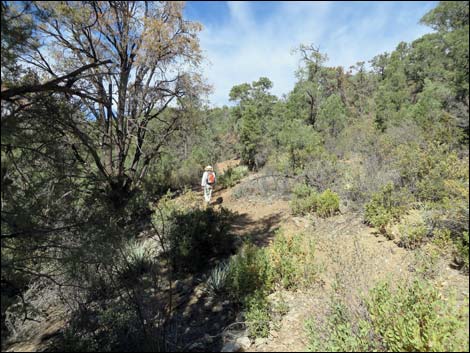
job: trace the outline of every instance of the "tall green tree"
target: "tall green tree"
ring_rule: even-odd
[[[277,99],[274,95],[270,94],[269,91],[272,87],[272,81],[262,76],[258,81],[255,81],[251,84],[244,83],[233,87],[230,92],[230,101],[237,101],[238,105],[234,108],[233,112],[238,122],[238,130],[240,146],[240,153],[242,161],[245,164],[251,169],[258,168],[261,164],[261,159],[257,158],[263,147],[264,135],[268,131],[269,122],[272,118],[272,110]]]

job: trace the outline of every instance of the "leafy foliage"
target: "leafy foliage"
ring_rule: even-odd
[[[319,328],[313,317],[306,322],[306,330],[309,337],[309,351],[316,351],[427,351],[446,351],[465,350],[468,345],[468,335],[465,339],[465,323],[460,319],[464,314],[465,308],[457,309],[451,298],[443,298],[441,294],[427,282],[417,279],[410,284],[400,283],[396,289],[392,290],[388,282],[379,283],[371,290],[365,300],[366,312],[358,316],[352,313],[341,300],[335,299],[331,302],[329,315],[325,327]]]
[[[316,212],[321,217],[328,217],[333,215],[339,211],[339,198],[337,194],[328,189],[323,192],[324,193],[319,194],[312,188],[304,184],[299,184],[293,189],[294,197],[291,203],[292,214],[306,214]]]

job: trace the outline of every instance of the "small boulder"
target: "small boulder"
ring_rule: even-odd
[[[238,344],[234,342],[229,342],[225,344],[221,351],[222,352],[238,352],[241,350],[241,346]]]
[[[240,345],[243,350],[246,350],[250,348],[251,344],[252,344],[250,338],[246,336],[245,336],[238,338],[236,341],[236,343]]]

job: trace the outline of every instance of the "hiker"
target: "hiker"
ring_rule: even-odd
[[[215,174],[213,170],[212,166],[206,166],[202,177],[201,186],[203,187],[204,193],[204,197],[206,204],[210,204],[211,195],[212,193],[214,183],[215,185],[216,178]]]

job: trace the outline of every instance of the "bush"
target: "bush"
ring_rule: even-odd
[[[316,278],[318,272],[314,262],[314,242],[303,234],[291,236],[278,232],[272,245],[267,248],[258,248],[253,245],[248,244],[243,247],[239,254],[235,255],[230,259],[227,277],[225,281],[227,291],[231,297],[243,305],[246,310],[246,318],[251,335],[257,337],[267,337],[269,330],[269,322],[271,318],[271,313],[266,296],[272,291],[276,285],[287,289],[297,289],[311,285]]]
[[[386,226],[394,221],[398,221],[401,216],[405,212],[407,203],[403,194],[396,191],[394,186],[392,183],[388,183],[378,192],[373,194],[372,198],[365,206],[365,213],[364,215],[366,223],[380,229],[378,230],[386,235]]]
[[[318,197],[316,191],[312,188],[305,184],[299,184],[293,188],[293,192],[294,196],[290,204],[291,210],[294,215],[303,215],[307,214],[311,212],[316,208],[317,202]]]
[[[457,243],[456,252],[455,258],[456,256],[456,262],[460,265],[463,270],[468,272],[469,270],[469,235],[468,231],[464,231],[461,238]]]
[[[468,314],[468,308],[457,309],[452,297],[445,298],[429,283],[422,280],[416,280],[410,284],[399,283],[396,290],[392,290],[389,283],[383,282],[376,285],[369,293],[364,302],[364,309],[354,313],[340,298],[334,298],[330,305],[330,312],[324,325],[319,325],[314,317],[306,321],[306,329],[309,341],[308,346],[309,351],[383,351],[405,352],[422,351],[468,351],[468,333],[466,329],[465,318]]]
[[[150,270],[156,262],[156,258],[158,255],[158,246],[155,241],[148,239],[142,241],[134,240],[129,241],[125,246],[122,252],[122,258],[118,265],[118,271],[121,277],[130,279],[132,280]]]
[[[324,328],[320,327],[316,322],[314,318],[308,319],[305,324],[305,327],[308,338],[307,350],[314,352],[358,352],[377,351],[379,345],[371,333],[371,327],[368,321],[363,319],[356,321],[352,319],[347,306],[336,298],[330,305],[330,311]]]
[[[299,184],[293,189],[294,196],[290,204],[292,213],[295,215],[303,215],[315,212],[321,217],[328,217],[333,215],[339,211],[339,196],[329,189],[325,190],[323,193],[319,194],[312,188],[304,184]]]
[[[203,210],[195,207],[201,204],[194,199],[194,193],[188,191],[178,200],[171,200],[171,193],[163,197],[155,208],[155,212],[152,221],[155,230],[162,238],[166,246],[173,270],[179,273],[196,273],[205,269],[210,262],[218,258],[224,258],[230,255],[234,249],[234,238],[230,233],[233,215],[230,211],[224,208],[217,209],[209,208]]]
[[[257,290],[252,294],[247,297],[245,303],[246,310],[244,315],[249,330],[250,336],[255,337],[261,337],[266,338],[269,334],[271,318],[270,305],[267,299],[265,294],[261,291]]]
[[[465,323],[453,302],[449,299],[443,299],[439,292],[426,282],[416,280],[410,285],[399,285],[397,291],[391,291],[389,283],[381,283],[372,290],[367,305],[373,328],[380,336],[386,349],[390,351],[468,351],[468,332],[466,342],[464,333]]]
[[[272,281],[286,289],[295,289],[311,285],[315,280],[317,273],[317,269],[314,263],[314,258],[315,246],[313,240],[302,234],[298,235],[286,235],[282,232],[278,232],[271,247],[267,249],[270,264],[270,268]]]
[[[228,289],[231,296],[239,302],[242,302],[244,297],[253,293],[257,290],[261,290],[266,292],[270,290],[272,286],[272,282],[270,265],[266,250],[264,249],[259,249],[253,245],[245,245],[238,254],[233,256],[230,260],[229,264],[228,285]]]
[[[223,174],[218,177],[217,184],[221,186],[223,188],[232,187],[236,185],[240,180],[248,174],[248,167],[246,166],[238,166],[234,168],[230,167]]]
[[[234,249],[233,237],[229,234],[232,216],[230,212],[223,208],[220,210],[209,208],[205,210],[196,209],[188,212],[178,213],[174,214],[170,231],[168,235],[169,249],[172,265],[176,272],[181,272],[196,273],[201,271],[209,264],[211,259],[225,257],[229,255]]]
[[[329,189],[328,189],[318,196],[317,203],[316,211],[320,217],[328,217],[333,215],[339,212],[339,198],[337,194],[333,192]]]
[[[409,249],[414,249],[422,245],[425,241],[429,239],[429,234],[428,229],[421,218],[416,221],[410,221],[406,220],[398,226],[399,230],[399,234],[400,238],[398,243],[399,245]]]
[[[155,336],[147,336],[138,317],[134,308],[129,305],[122,302],[117,302],[106,305],[102,305],[94,309],[90,308],[75,313],[72,320],[65,329],[63,339],[60,343],[59,351],[85,352],[90,351],[95,351],[99,352],[108,351],[145,351],[160,345]]]

